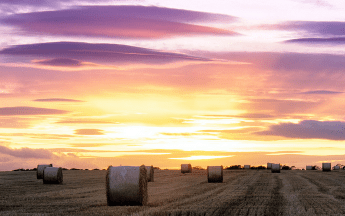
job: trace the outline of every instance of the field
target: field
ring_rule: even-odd
[[[148,206],[107,206],[106,199],[105,179],[106,171],[102,170],[63,170],[64,181],[62,185],[43,185],[42,179],[38,180],[34,171],[0,172],[0,215],[130,215],[345,215],[345,170],[328,172],[293,170],[283,170],[279,173],[272,173],[267,170],[224,170],[224,183],[207,183],[206,171],[193,171],[193,173],[182,174],[176,170],[155,170],[154,182],[148,182]]]

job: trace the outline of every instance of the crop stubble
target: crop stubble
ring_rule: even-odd
[[[193,173],[181,174],[180,170],[159,170],[155,172],[155,182],[148,182],[148,206],[107,206],[105,191],[105,177],[106,171],[78,171],[63,171],[64,181],[62,185],[43,185],[42,180],[37,180],[35,172],[0,172],[0,215],[27,215],[31,214],[54,215],[174,215],[345,215],[345,188],[343,184],[345,177],[345,172],[341,171],[334,172],[283,170],[279,173],[272,173],[266,170],[224,170],[224,183],[207,183],[207,175],[205,170],[193,170]]]

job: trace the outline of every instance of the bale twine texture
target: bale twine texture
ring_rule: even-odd
[[[312,170],[312,166],[307,165],[306,168],[306,170]]]
[[[219,183],[223,182],[223,166],[207,166],[207,171],[208,183]]]
[[[46,184],[61,184],[63,182],[63,178],[62,169],[61,167],[46,167],[43,172],[43,183]]]
[[[280,164],[272,164],[271,171],[273,173],[280,173]]]
[[[322,163],[322,171],[331,171],[331,163]]]
[[[191,164],[181,164],[181,173],[192,173],[192,168]]]
[[[52,167],[52,164],[47,165],[49,164],[44,164],[42,165],[38,165],[37,168],[37,179],[43,179],[43,170],[47,167]]]
[[[147,171],[144,165],[140,166],[121,166],[117,167],[109,166],[107,171],[106,178],[106,192],[107,202],[108,206],[139,205],[146,205],[148,200],[147,183]]]
[[[267,163],[267,169],[272,169],[272,163]]]
[[[250,165],[244,165],[244,169],[250,169]]]
[[[147,181],[150,182],[154,182],[154,169],[152,165],[150,166],[146,166],[147,174]]]

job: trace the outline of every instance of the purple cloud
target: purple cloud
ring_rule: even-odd
[[[49,98],[45,99],[37,99],[33,101],[42,102],[84,102],[84,101],[72,99],[58,98]]]
[[[311,91],[301,92],[301,94],[340,94],[344,92],[341,92],[331,91],[323,90],[319,90],[317,91]]]
[[[144,38],[148,39],[159,38],[163,38],[175,36],[202,35],[240,35],[232,31],[216,28],[192,24],[188,23],[226,22],[232,22],[237,19],[232,16],[191,11],[156,7],[134,6],[84,6],[76,8],[65,10],[28,13],[11,15],[0,20],[5,24],[18,27],[27,34],[43,34],[73,36],[96,36],[126,38]]]
[[[304,139],[318,139],[341,140],[345,140],[345,122],[335,121],[326,121],[304,120],[297,124],[291,123],[283,123],[276,125],[270,126],[268,130],[255,133],[261,135],[268,135],[281,136],[289,138]]]
[[[0,54],[14,56],[31,57],[33,60],[43,58],[45,64],[63,66],[61,65],[70,66],[73,64],[78,64],[78,61],[98,62],[105,64],[121,64],[146,63],[161,64],[179,61],[209,61],[208,59],[175,53],[162,52],[149,49],[131,46],[115,44],[96,44],[73,42],[56,42],[54,43],[47,43],[23,45],[19,45],[6,48],[0,51]],[[46,58],[53,58],[53,60],[46,60]]]
[[[53,157],[53,155],[50,151],[43,149],[31,149],[26,147],[19,149],[12,149],[4,146],[0,146],[0,153],[13,156],[15,157],[24,158],[43,158],[48,159]]]
[[[338,44],[340,45],[345,44],[345,37],[336,37],[332,38],[305,38],[293,39],[284,41],[284,42],[289,43],[297,43],[314,44]]]
[[[287,30],[301,31],[305,32],[310,35],[331,36],[336,36],[345,35],[344,29],[345,27],[345,22],[327,21],[329,22],[309,21],[292,21],[294,22],[289,22],[281,24],[277,26],[278,29]]]
[[[55,58],[53,59],[47,59],[34,62],[36,63],[36,64],[52,66],[56,66],[73,67],[78,67],[82,66],[82,62],[78,60],[66,58]]]
[[[55,109],[42,108],[32,107],[3,107],[1,108],[0,109],[0,116],[17,115],[46,115],[61,114],[65,114],[69,112],[67,111]]]
[[[77,129],[76,131],[75,129],[75,134],[80,135],[104,135],[103,130],[97,129]]]

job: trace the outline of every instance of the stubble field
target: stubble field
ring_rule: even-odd
[[[87,171],[83,170],[63,170],[64,181],[62,185],[44,185],[42,179],[38,180],[34,171],[0,172],[0,215],[141,215],[283,215],[345,215],[345,170],[327,172],[317,171],[283,170],[279,173],[272,173],[267,170],[224,170],[224,183],[207,183],[206,171],[199,171],[193,170],[193,173],[182,174],[176,170],[155,170],[154,182],[148,182],[148,204],[144,206],[107,206],[106,197],[105,179],[106,171],[100,170]]]

